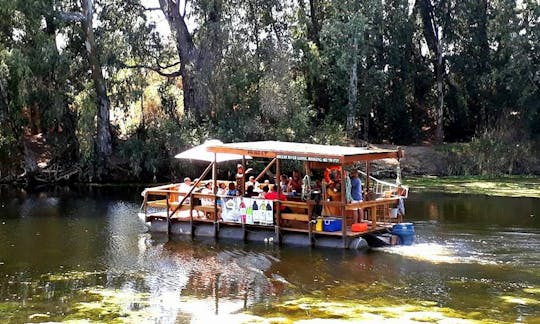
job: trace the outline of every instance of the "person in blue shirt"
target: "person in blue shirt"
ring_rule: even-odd
[[[228,196],[236,196],[238,195],[238,191],[234,183],[235,182],[230,182],[228,188],[229,189],[226,194]]]
[[[362,185],[361,181],[359,177],[358,170],[354,169],[350,172],[350,184],[351,188],[350,190],[351,198],[350,196],[351,201],[349,202],[354,203],[360,202],[363,200],[362,193]],[[361,214],[362,216],[362,208],[354,210],[354,218],[356,223],[360,222],[362,219]]]
[[[359,177],[358,170],[353,169],[350,174],[351,178],[351,191],[352,201],[350,202],[359,202],[363,200],[362,195],[362,185],[361,181]]]

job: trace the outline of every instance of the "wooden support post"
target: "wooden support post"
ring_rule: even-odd
[[[277,158],[274,158],[263,170],[255,179],[255,181],[257,181],[272,167],[277,160]]]
[[[366,177],[365,182],[366,192],[369,192],[370,180],[370,162],[368,161],[366,161]]]
[[[371,208],[370,206],[370,211],[372,219],[372,230],[375,230],[377,227],[377,213],[376,206],[372,206]]]
[[[148,199],[148,194],[145,192],[143,203],[144,207],[145,219],[145,221],[148,214],[148,203],[147,205]]]
[[[343,163],[341,166],[341,204],[342,202],[341,208],[342,230],[343,249],[347,247],[347,234],[346,213],[347,196],[346,193],[346,178],[347,176],[344,167]]]
[[[280,189],[279,182],[281,174],[280,165],[280,160],[276,158],[276,163],[275,161],[276,167],[276,178],[277,184],[275,182],[274,185],[277,185],[277,189],[278,198],[276,204],[275,212],[276,218],[276,239],[278,244],[281,244],[281,233],[280,229],[281,221],[281,206],[280,199],[279,199],[281,191]]]
[[[168,192],[166,195],[166,206],[167,224],[167,234],[169,235],[171,232],[171,219],[172,215],[170,215],[169,195],[169,193]]]
[[[197,184],[205,177],[212,168],[214,164],[214,162],[212,162],[204,171],[199,178],[199,180],[193,185],[189,191],[183,198],[179,203],[179,204],[175,209],[171,215],[171,217],[181,208],[185,200],[189,197],[190,197]]]
[[[190,206],[189,210],[190,214],[190,235],[193,239],[194,235],[194,228],[193,211],[193,200],[191,196],[190,202]],[[192,186],[195,187],[195,186],[196,185]],[[198,214],[198,211],[197,212]]]
[[[243,232],[242,239],[245,243],[247,240],[247,228],[245,222],[242,220],[241,219],[242,223],[242,228]]]
[[[312,221],[310,217],[308,217],[308,236],[311,248],[314,244],[313,232],[312,225]]]
[[[214,228],[214,237],[218,236],[219,227],[218,227],[217,223],[219,219],[217,204],[218,199],[217,194],[217,153],[214,153],[214,162],[212,168],[212,180],[213,184],[214,204],[214,218],[213,222]]]

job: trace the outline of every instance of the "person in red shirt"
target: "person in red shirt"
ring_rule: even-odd
[[[295,192],[299,194],[301,193],[302,189],[302,180],[299,171],[295,170],[293,170],[293,174],[290,180],[289,181],[287,188],[288,188],[287,192]]]
[[[277,186],[277,184],[273,184],[275,185],[270,186],[270,191],[265,195],[265,199],[270,200],[278,200],[278,194],[276,190]],[[292,212],[290,208],[282,205],[281,207],[281,211],[284,212],[288,213]],[[279,196],[279,200],[284,201],[288,200],[287,199],[285,195],[281,192],[280,192]]]

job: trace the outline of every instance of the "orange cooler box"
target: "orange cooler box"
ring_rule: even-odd
[[[368,230],[368,224],[366,223],[353,223],[351,227],[352,232],[364,232]]]

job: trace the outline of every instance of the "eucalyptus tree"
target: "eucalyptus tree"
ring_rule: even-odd
[[[449,23],[448,19],[451,15],[452,5],[452,1],[442,0],[416,0],[415,6],[418,11],[421,18],[423,32],[425,41],[429,50],[431,59],[436,87],[436,91],[438,100],[435,111],[435,141],[441,143],[444,139],[444,115],[445,108],[444,100],[445,96],[444,89],[444,80],[446,75],[445,58],[445,45],[444,40],[449,30]]]
[[[336,87],[336,91],[345,92],[346,96],[342,95],[343,100],[342,105],[343,109],[337,110],[336,113],[345,117],[345,128],[349,136],[352,137],[356,134],[355,129],[358,126],[356,120],[358,108],[358,83],[359,61],[365,57],[364,48],[364,39],[366,19],[360,10],[360,7],[357,1],[341,1],[336,3],[331,17],[325,21],[322,27],[322,44],[325,52],[330,61],[335,63],[336,68],[333,82]]]
[[[294,40],[293,44],[301,63],[300,68],[303,73],[305,81],[305,90],[307,98],[312,104],[317,113],[317,117],[314,122],[319,125],[323,122],[329,111],[330,101],[328,85],[329,79],[324,67],[324,59],[321,55],[321,51],[324,49],[321,40],[321,29],[329,15],[332,5],[332,1],[326,0],[298,0],[298,16],[295,30],[293,36]]]
[[[96,94],[97,114],[97,156],[99,160],[106,162],[108,158],[112,155],[112,140],[110,128],[110,112],[111,108],[105,79],[102,72],[102,65],[100,59],[95,37],[93,20],[94,12],[94,0],[81,0],[82,13],[85,18],[81,21],[85,37],[85,46],[88,53],[88,61],[91,69],[91,73],[94,84],[94,89]]]
[[[224,1],[218,0],[201,1],[159,0],[159,4],[174,37],[178,60],[175,64],[179,68],[174,72],[165,74],[169,76],[181,76],[182,80],[184,107],[186,111],[194,114],[197,118],[202,120],[204,116],[208,116],[211,110],[208,99],[209,95],[207,90],[210,83],[213,68],[219,59],[222,45],[222,18]],[[192,16],[198,25],[196,30],[189,31],[188,22],[188,14]]]
[[[28,143],[45,137],[52,150],[48,155],[53,162],[69,164],[76,160],[78,147],[75,132],[76,117],[70,108],[69,81],[71,60],[68,55],[60,52],[57,36],[57,31],[61,22],[57,19],[55,1],[4,1],[0,4],[1,26],[1,59],[2,73],[0,85],[2,112],[0,116],[2,124],[9,127],[2,128],[2,136],[9,132],[7,138],[13,138],[16,144],[5,151],[13,151],[13,147],[18,148],[22,153],[28,175],[39,172],[35,154],[36,147],[29,150]],[[40,134],[32,139],[28,136]]]

